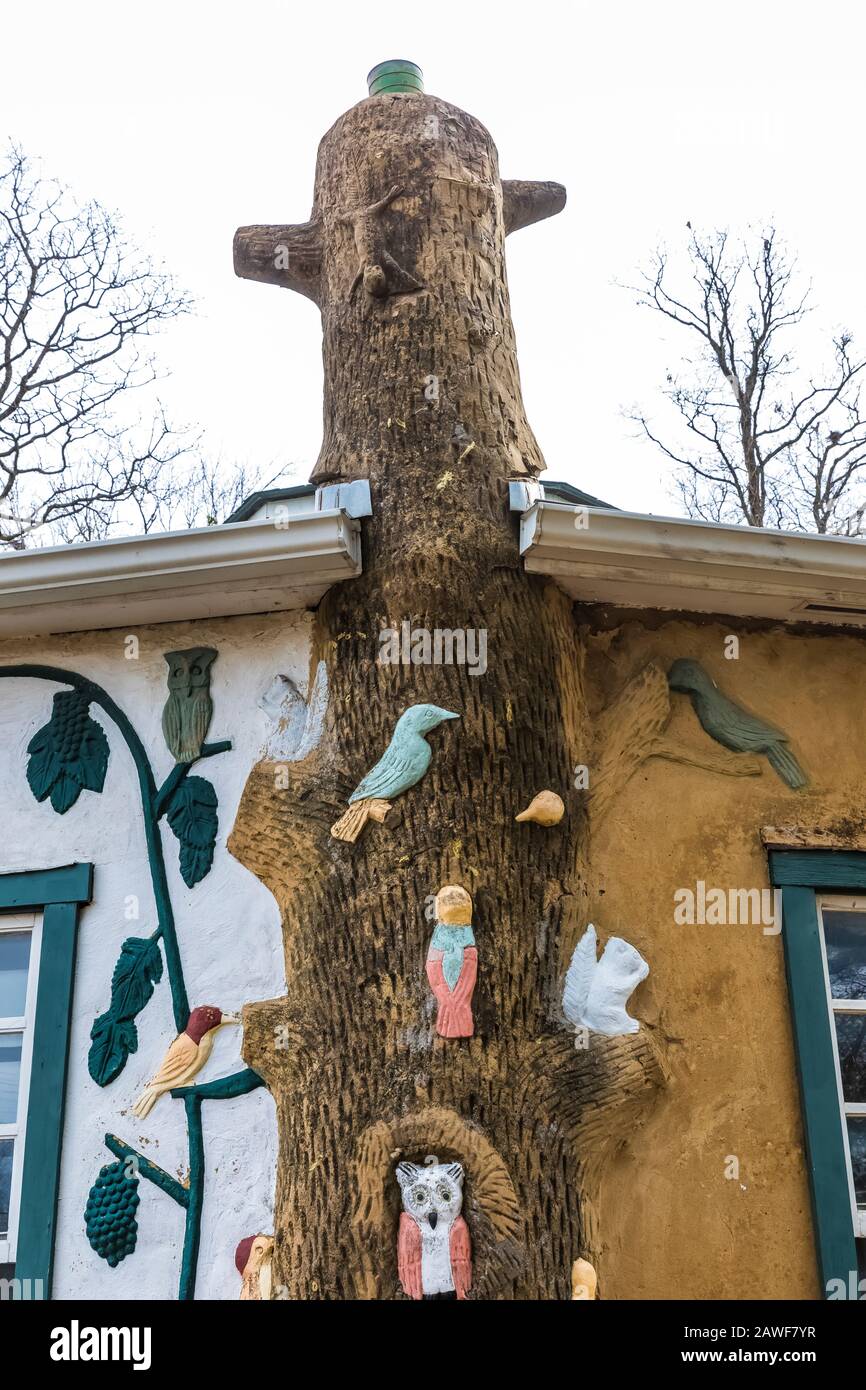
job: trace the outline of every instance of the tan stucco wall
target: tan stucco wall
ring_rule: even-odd
[[[639,948],[652,968],[632,1000],[632,1010],[665,1044],[671,1079],[645,1123],[632,1134],[605,1171],[600,1199],[602,1249],[599,1261],[601,1295],[616,1298],[811,1298],[820,1297],[781,938],[753,926],[675,925],[674,891],[704,880],[708,888],[768,887],[767,860],[759,832],[768,825],[830,830],[840,843],[863,843],[866,789],[863,693],[866,688],[866,641],[840,634],[802,636],[779,629],[740,633],[740,659],[725,660],[724,639],[736,625],[674,621],[652,628],[631,620],[620,627],[589,631],[587,684],[600,708],[650,660],[667,669],[677,657],[697,658],[729,696],[786,731],[812,785],[798,794],[787,789],[767,764],[760,778],[731,778],[654,758],[642,764],[593,836],[589,906],[601,938],[621,934]],[[669,733],[691,744],[716,747],[703,732],[687,697],[675,694]],[[724,1177],[729,1154],[739,1158],[739,1182]]]

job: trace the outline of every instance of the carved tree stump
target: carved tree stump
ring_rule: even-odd
[[[237,273],[295,289],[320,304],[324,329],[325,429],[315,482],[369,477],[374,513],[364,532],[364,575],[329,592],[319,610],[311,669],[325,661],[330,692],[321,739],[279,784],[274,764],[260,763],[248,781],[231,842],[232,852],[272,890],[282,909],[289,998],[251,1007],[245,1013],[245,1055],[276,1096],[280,1137],[274,1277],[296,1298],[400,1297],[396,1267],[398,1188],[392,1171],[398,1158],[458,1158],[466,1166],[466,1209],[475,1248],[475,1297],[569,1298],[571,1262],[584,1252],[596,1262],[592,1191],[602,1159],[662,1077],[649,1036],[592,1040],[582,1052],[559,1020],[563,960],[584,924],[585,822],[571,772],[588,744],[580,652],[568,599],[521,569],[507,483],[544,467],[521,400],[504,265],[504,235],[561,209],[566,195],[557,184],[500,183],[494,144],[477,120],[439,99],[416,93],[370,97],[342,116],[320,144],[312,218],[301,226],[242,228],[234,241]],[[430,896],[450,881],[472,893],[479,966],[472,1039],[437,1038],[424,962],[432,926],[423,912]],[[432,732],[433,764],[421,783],[395,800],[384,825],[370,822],[354,845],[334,840],[329,832],[356,784],[383,752],[403,709],[428,700],[462,716]],[[488,670],[473,677],[465,666],[381,664],[379,632],[406,620],[421,629],[486,629]],[[515,823],[514,816],[545,786],[561,793],[568,813],[556,828]]]

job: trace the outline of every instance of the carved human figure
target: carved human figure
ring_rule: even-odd
[[[435,902],[436,922],[426,958],[426,972],[438,1005],[436,1029],[440,1036],[448,1038],[471,1037],[474,1031],[472,999],[477,976],[477,952],[472,926],[472,900],[467,891],[459,885],[445,885],[438,892]]]
[[[403,1205],[398,1233],[398,1270],[403,1289],[410,1298],[417,1300],[464,1299],[471,1286],[471,1240],[467,1225],[461,1214],[464,1172],[460,1162],[439,1163],[438,1158],[430,1155],[423,1165],[407,1162],[399,1164],[396,1171]]]

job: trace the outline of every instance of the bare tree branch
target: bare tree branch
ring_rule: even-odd
[[[704,519],[862,535],[866,500],[866,419],[861,415],[860,380],[866,361],[851,355],[851,335],[842,332],[833,340],[835,362],[824,380],[805,379],[797,369],[789,331],[801,325],[808,312],[809,286],[798,291],[794,265],[772,227],[735,250],[725,230],[701,238],[691,227],[687,249],[692,273],[692,291],[673,292],[667,254],[657,250],[639,284],[631,287],[639,303],[700,338],[700,356],[683,361],[688,370],[681,377],[669,372],[664,394],[677,413],[685,444],[666,443],[643,410],[630,411],[631,420],[677,467],[677,484],[688,513]]]
[[[145,520],[158,511],[171,487],[170,468],[193,444],[186,432],[173,430],[157,405],[152,419],[138,420],[127,398],[158,380],[146,340],[166,323],[189,310],[190,302],[165,273],[128,247],[112,215],[95,203],[80,206],[54,182],[38,177],[23,154],[13,146],[0,173],[0,545],[19,548],[31,542],[103,533],[127,502]]]

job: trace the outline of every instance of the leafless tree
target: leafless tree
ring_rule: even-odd
[[[673,284],[667,254],[658,250],[635,290],[639,304],[653,309],[691,335],[695,351],[684,358],[680,372],[668,372],[665,394],[678,414],[682,445],[662,438],[647,414],[639,410],[630,413],[647,437],[678,467],[677,482],[688,514],[709,520],[853,535],[863,534],[866,505],[866,423],[861,406],[861,377],[866,361],[852,354],[850,334],[842,331],[833,338],[834,362],[822,379],[809,375],[804,366],[803,335],[795,333],[808,313],[809,286],[798,288],[796,270],[774,228],[734,245],[725,231],[702,237],[689,226],[690,285],[680,291]]]
[[[146,410],[151,419],[137,420],[129,394],[157,380],[153,357],[145,350],[150,334],[191,307],[188,299],[164,272],[129,247],[111,215],[97,204],[78,205],[56,182],[39,177],[23,154],[13,147],[0,174],[0,544],[15,548],[70,533],[84,539],[103,530],[124,504],[131,503],[148,516],[160,508],[171,488],[171,464],[191,446],[189,436],[170,427],[159,408]]]
[[[292,466],[273,473],[265,469],[254,470],[242,463],[227,464],[198,455],[191,465],[162,470],[152,486],[136,492],[124,507],[122,522],[113,503],[101,502],[57,520],[51,526],[52,539],[70,543],[103,539],[123,528],[133,534],[148,534],[152,532],[196,528],[220,524],[248,497],[281,481]]]

